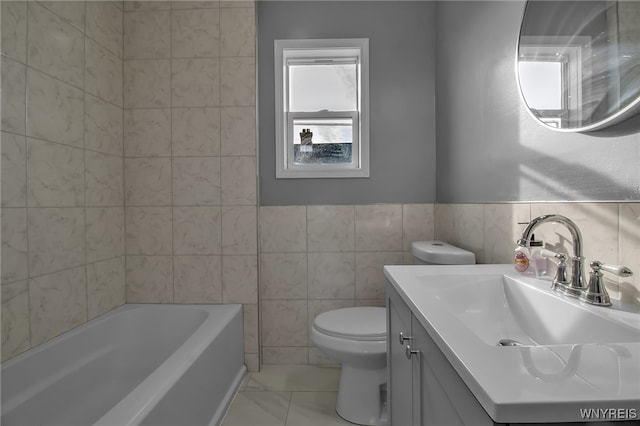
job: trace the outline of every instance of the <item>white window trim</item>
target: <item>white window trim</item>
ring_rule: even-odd
[[[276,178],[360,178],[369,177],[369,78],[368,39],[310,39],[306,40],[275,40],[274,45],[275,73],[276,159]],[[313,115],[327,117],[327,113],[291,113],[287,110],[288,98],[286,91],[287,75],[287,51],[295,54],[296,61],[305,62],[326,57],[338,58],[342,57],[347,58],[359,57],[358,69],[359,87],[358,99],[359,115],[356,110],[354,122],[354,138],[352,148],[353,164],[316,164],[294,165],[292,161],[293,153],[293,135],[289,135],[293,118],[304,116],[309,117]],[[353,117],[353,111],[333,112],[328,116],[343,117]]]

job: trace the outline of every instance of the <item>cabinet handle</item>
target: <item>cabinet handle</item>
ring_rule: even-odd
[[[407,345],[406,347],[405,354],[408,359],[411,359],[413,354],[418,354],[419,351],[417,350],[413,350],[410,345]]]
[[[404,334],[403,332],[399,332],[399,341],[400,345],[404,345],[405,341],[410,340],[412,340],[412,337],[410,336],[404,336]]]

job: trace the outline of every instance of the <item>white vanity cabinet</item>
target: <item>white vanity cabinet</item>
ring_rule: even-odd
[[[389,424],[406,426],[441,425],[491,425],[495,424],[484,410],[431,338],[393,287],[387,282],[386,298],[388,339],[388,384]]]

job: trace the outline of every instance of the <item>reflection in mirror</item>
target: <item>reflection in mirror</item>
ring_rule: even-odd
[[[519,39],[517,73],[522,96],[532,114],[542,123],[549,127],[562,131],[582,131],[597,130],[624,120],[640,111],[640,0],[612,1],[565,1],[529,0],[526,5]]]

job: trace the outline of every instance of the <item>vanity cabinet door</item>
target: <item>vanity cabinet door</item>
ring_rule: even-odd
[[[413,412],[412,389],[413,385],[412,368],[412,361],[406,357],[406,347],[412,340],[405,340],[403,344],[400,343],[400,332],[406,337],[411,337],[411,313],[409,309],[392,287],[387,285],[387,324],[388,336],[387,340],[388,356],[388,401],[387,405],[388,409],[389,425],[408,426],[414,425],[413,418]]]

